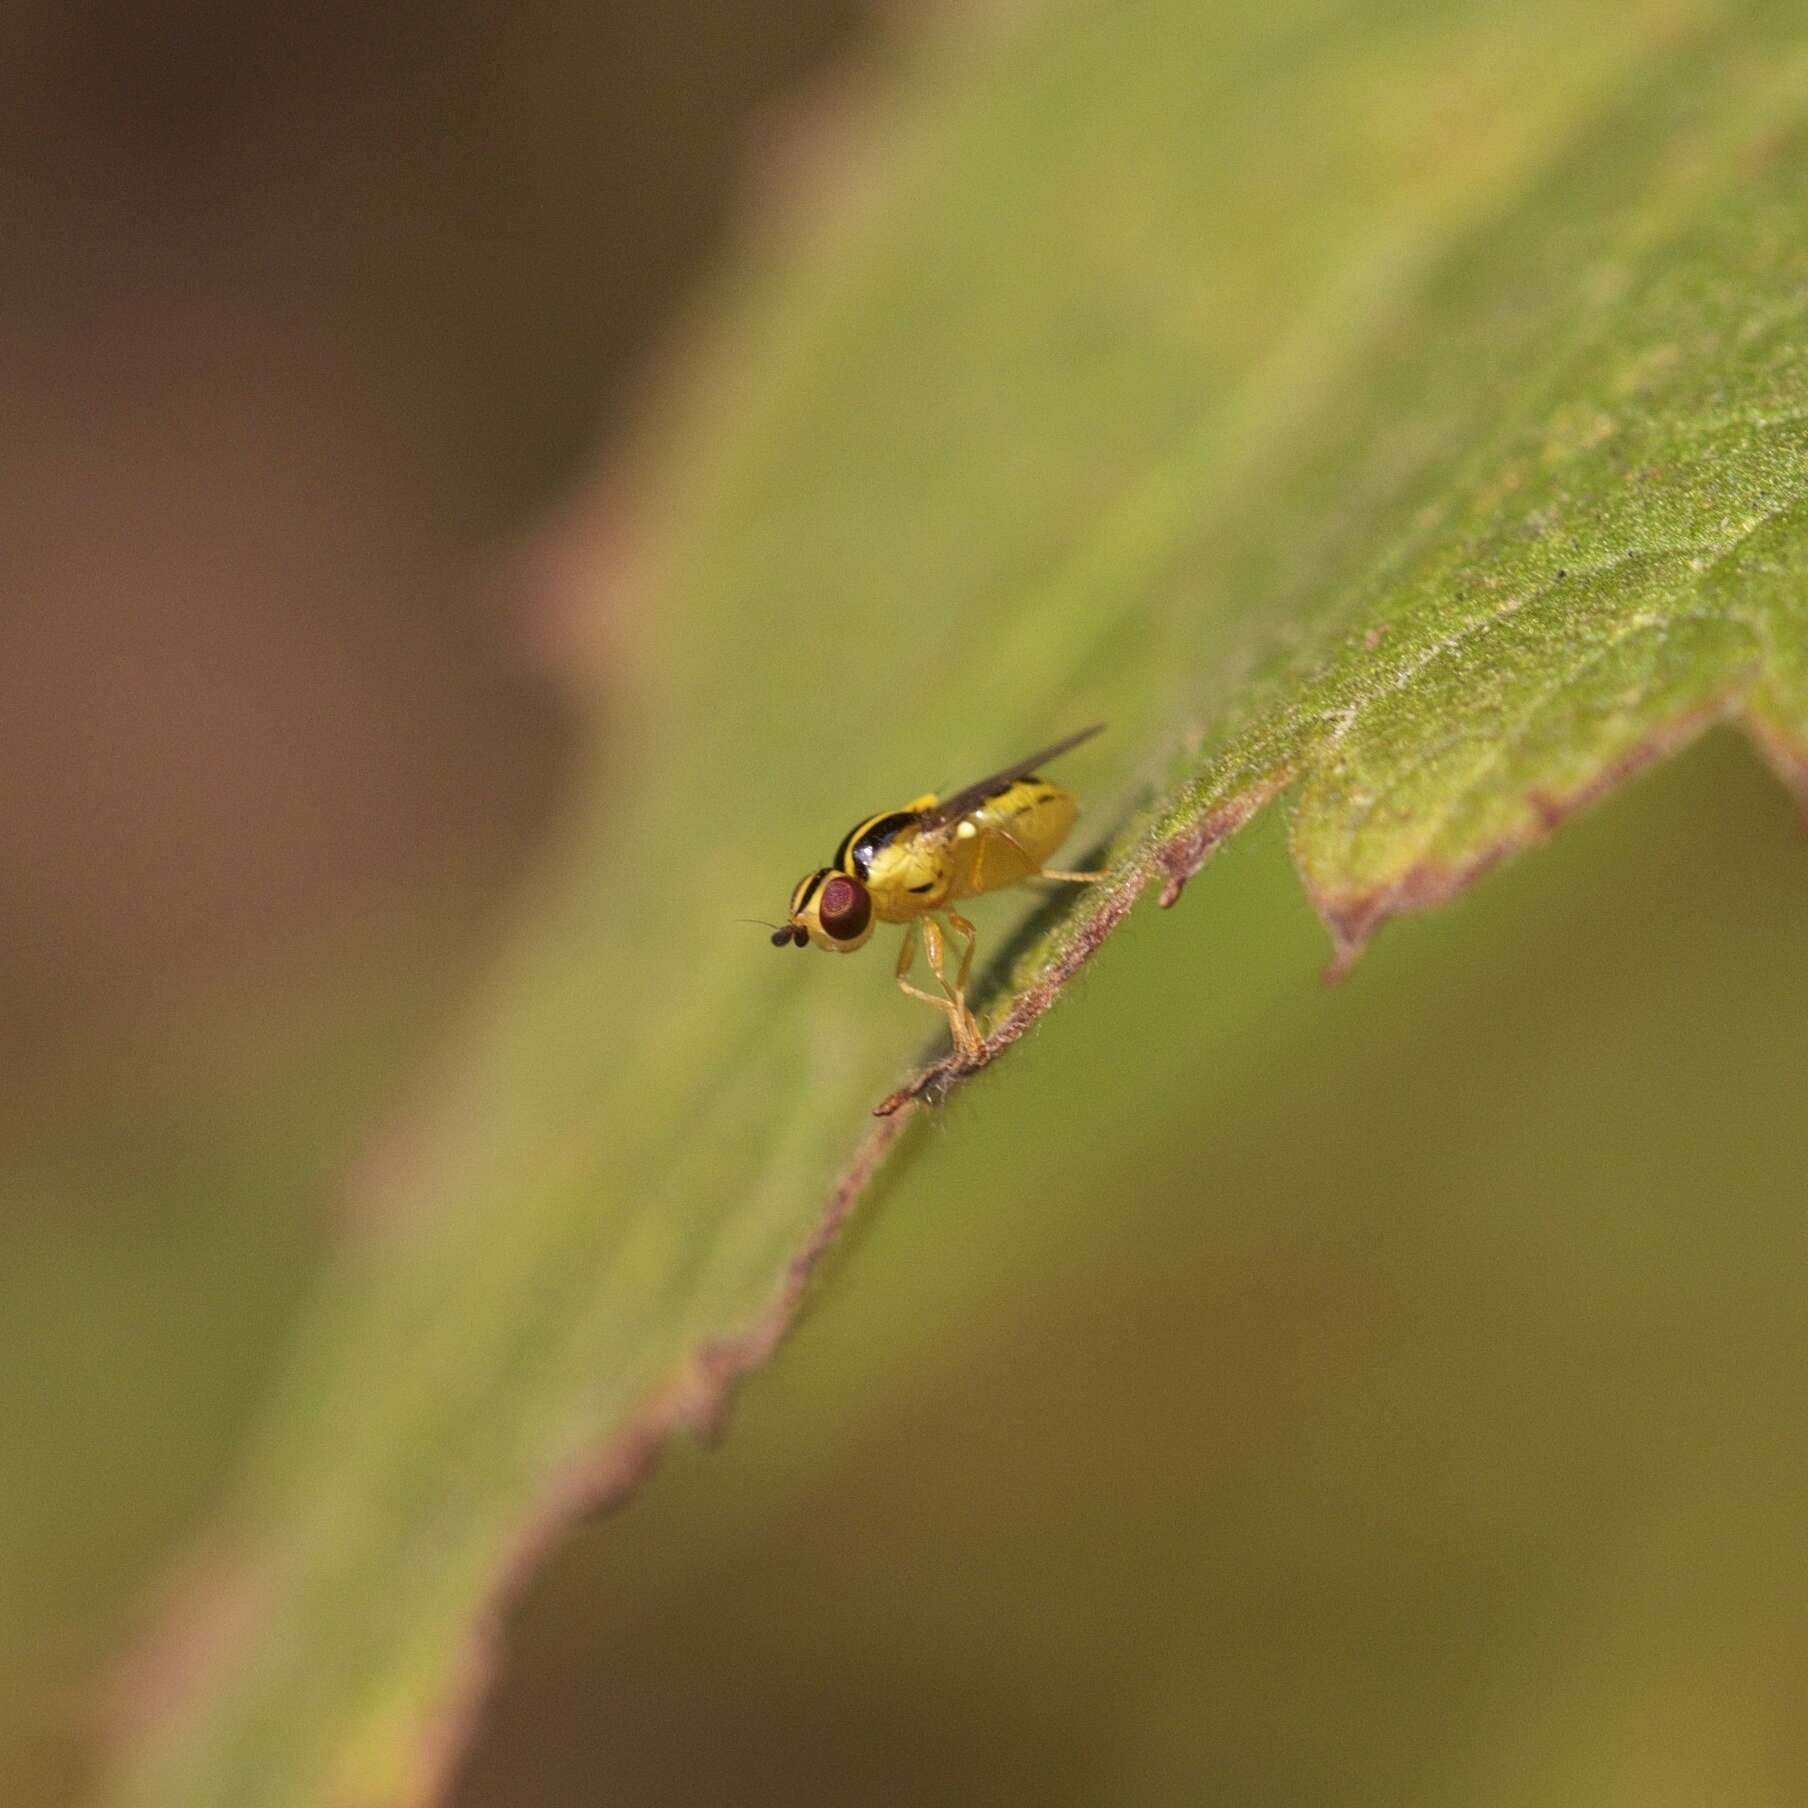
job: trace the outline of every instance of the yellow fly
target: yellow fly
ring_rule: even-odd
[[[866,817],[844,836],[830,865],[804,876],[792,893],[787,922],[774,930],[772,943],[850,953],[867,943],[878,920],[906,925],[895,973],[901,989],[947,1013],[958,1059],[973,1063],[983,1052],[983,1039],[964,998],[977,935],[973,924],[949,907],[954,901],[1040,878],[1079,882],[1097,880],[1102,874],[1049,869],[1044,863],[1067,836],[1079,812],[1076,797],[1039,777],[1036,769],[1101,731],[1097,723],[948,796],[923,795],[901,809]],[[920,928],[930,967],[942,991],[941,997],[909,983]],[[944,974],[944,924],[947,933],[965,941],[953,981]]]

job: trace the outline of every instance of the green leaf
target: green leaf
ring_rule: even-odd
[[[122,1750],[115,1800],[137,1804],[372,1803],[416,1799],[441,1776],[481,1682],[494,1605],[574,1510],[621,1494],[674,1426],[712,1427],[730,1381],[770,1353],[846,1212],[893,1151],[924,1146],[922,1111],[860,1128],[928,1027],[882,966],[775,954],[735,917],[769,914],[858,814],[984,770],[1097,716],[1113,729],[1062,766],[1112,837],[1113,879],[1002,938],[1005,910],[984,915],[998,1050],[1023,1032],[1154,880],[1170,901],[1223,837],[1290,785],[1295,856],[1347,962],[1383,916],[1435,900],[1713,719],[1744,718],[1785,771],[1808,766],[1808,638],[1796,513],[1808,481],[1802,360],[1808,63],[1785,14],[1532,0],[1524,6],[1299,4],[1226,16],[1179,0],[959,22],[894,51],[802,230],[749,244],[643,487],[646,541],[629,603],[658,634],[620,633],[594,793],[533,899],[441,1094],[366,1183],[371,1227],[325,1275],[168,1642],[204,1647],[187,1691]]]

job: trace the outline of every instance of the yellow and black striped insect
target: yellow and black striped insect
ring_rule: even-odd
[[[1038,768],[1101,731],[1097,723],[944,798],[926,794],[900,809],[867,817],[844,836],[830,865],[806,875],[794,889],[786,922],[771,936],[775,946],[809,946],[846,954],[864,946],[879,921],[906,925],[895,974],[902,990],[942,1010],[949,1019],[956,1055],[965,1064],[983,1054],[983,1039],[964,998],[976,941],[975,925],[949,907],[954,901],[1040,878],[1088,883],[1104,875],[1051,869],[1044,864],[1069,833],[1079,811],[1076,797],[1039,777]],[[941,997],[909,983],[919,932]],[[945,934],[965,942],[954,979],[944,973]]]

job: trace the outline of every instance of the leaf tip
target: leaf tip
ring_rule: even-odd
[[[1388,912],[1383,904],[1377,904],[1341,911],[1321,904],[1320,913],[1331,936],[1333,946],[1332,957],[1320,973],[1319,984],[1327,989],[1340,985],[1350,976]]]

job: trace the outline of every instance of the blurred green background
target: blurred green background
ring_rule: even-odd
[[[1393,927],[1342,990],[1312,984],[1325,953],[1271,816],[1219,858],[1172,917],[1142,908],[1044,1028],[932,1122],[857,1227],[804,1327],[739,1405],[721,1450],[676,1449],[630,1509],[577,1529],[509,1610],[498,1690],[454,1791],[463,1808],[598,1801],[1777,1802],[1804,1792],[1801,1361],[1808,858],[1788,802],[1742,745],[1717,736],[1441,915]],[[613,613],[611,580],[635,489],[608,450],[694,341],[697,285],[744,249],[739,235],[833,191],[835,138],[885,35],[851,5],[694,0],[652,16],[543,0],[516,9],[234,10],[169,0],[157,8],[14,9],[0,39],[13,135],[1,279],[16,456],[0,472],[0,533],[14,596],[0,676],[1,1361],[8,1454],[0,1496],[0,1799],[39,1804],[79,1797],[121,1673],[139,1696],[179,1684],[121,1668],[201,1528],[299,1303],[331,1247],[374,1231],[343,1209],[408,1154],[409,1108],[571,806],[575,776],[634,754],[618,678],[667,627]],[[812,856],[785,842],[746,887],[762,909]],[[1577,9],[1576,69],[1612,45],[1600,9]],[[889,1011],[877,957],[831,977]],[[799,666],[811,682],[833,651],[800,629]]]

